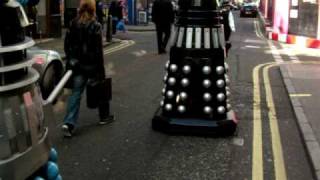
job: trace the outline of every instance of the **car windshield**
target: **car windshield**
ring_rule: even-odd
[[[244,9],[249,10],[255,9],[255,7],[251,5],[246,5],[248,6],[244,6]]]

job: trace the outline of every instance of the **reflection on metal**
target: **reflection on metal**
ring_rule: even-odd
[[[201,48],[202,40],[202,29],[200,28],[196,28],[196,34],[195,39],[196,37],[195,42],[195,48],[200,49]]]
[[[218,29],[219,37],[220,46],[223,47],[225,47],[225,41],[224,32],[224,28],[222,24],[222,27]]]
[[[6,85],[4,86],[0,86],[0,93],[3,92],[12,90],[24,87],[25,86],[29,85],[36,82],[39,78],[39,76],[38,72],[32,69],[28,69],[29,73],[24,77],[22,79],[15,83]]]
[[[210,28],[204,28],[204,45],[205,49],[210,49]]]
[[[187,49],[191,49],[192,48],[193,40],[193,28],[187,28],[187,32],[186,43],[186,47]]]
[[[179,32],[177,44],[177,47],[182,47],[183,40],[184,36],[185,28],[181,27],[180,29],[179,27]]]
[[[217,29],[215,28],[213,28],[212,31],[213,44],[213,48],[219,48],[218,33]]]
[[[31,60],[28,60],[24,62],[20,62],[16,64],[8,66],[2,67],[0,67],[0,73],[13,71],[16,70],[26,67],[28,67],[32,66],[33,62],[34,63],[33,59],[29,59]]]
[[[174,33],[172,33],[170,42],[171,46],[174,46],[177,40],[179,33],[179,28],[178,27],[174,27],[172,31]]]
[[[25,41],[17,44],[15,44],[8,46],[0,46],[0,53],[11,52],[22,50],[29,48],[35,45],[35,43],[31,38],[27,37],[25,37]]]

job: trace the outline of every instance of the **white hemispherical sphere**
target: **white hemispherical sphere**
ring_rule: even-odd
[[[170,62],[171,61],[167,61],[167,62],[165,66],[166,70],[169,68]]]
[[[203,74],[207,75],[211,73],[211,67],[209,66],[204,66],[202,70]]]
[[[167,111],[171,111],[173,107],[172,106],[171,104],[166,104],[165,107],[166,112]]]
[[[172,77],[171,76],[168,80],[168,84],[172,86],[175,85],[176,81],[176,79]]]
[[[211,85],[211,81],[207,79],[203,81],[203,85],[205,88],[209,88]]]
[[[163,79],[164,82],[166,82],[168,78],[168,75],[166,74]]]
[[[229,98],[231,94],[230,91],[226,91],[227,98],[228,96]]]
[[[226,78],[226,84],[229,85],[230,85],[230,79],[228,78]]]
[[[230,106],[232,105],[228,103],[227,106],[227,110],[230,110],[232,106]]]
[[[182,92],[180,94],[181,101],[182,99],[183,101],[187,99],[188,95],[186,94],[188,93]]]
[[[217,110],[218,113],[221,114],[225,113],[226,110],[225,107],[221,106],[219,106]]]
[[[181,85],[184,87],[187,87],[190,83],[188,79],[187,78],[183,78],[181,81]]]
[[[220,93],[218,94],[217,95],[217,100],[221,102],[225,100],[225,94],[221,93]]]
[[[223,74],[225,72],[225,68],[222,66],[217,66],[216,69],[216,73],[219,75]]]
[[[216,82],[217,87],[222,88],[225,86],[225,82],[221,79]]]
[[[165,106],[164,105],[164,103],[163,99],[160,103],[161,107]]]
[[[178,66],[175,64],[171,64],[170,67],[170,71],[172,72],[176,72],[178,70]]]
[[[229,67],[228,63],[225,62],[224,66],[225,64],[225,68],[226,72],[229,72]]]
[[[203,96],[204,101],[208,102],[211,101],[212,97],[210,93],[205,93]]]
[[[212,108],[208,106],[205,106],[204,109],[204,113],[207,114],[211,114],[212,112]]]
[[[167,92],[167,96],[170,100],[171,99],[174,97],[174,92],[170,90],[170,91]]]
[[[185,74],[189,74],[191,71],[191,66],[187,65],[183,66],[183,71]]]
[[[182,105],[181,105],[179,106],[178,107],[178,112],[182,113],[186,112],[186,107]]]
[[[164,95],[166,91],[166,89],[164,87],[162,90],[162,94]]]

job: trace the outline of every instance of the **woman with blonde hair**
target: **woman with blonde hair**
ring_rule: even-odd
[[[100,23],[96,19],[96,4],[95,0],[81,0],[78,15],[71,23],[69,28],[66,34],[64,47],[67,61],[66,64],[66,68],[73,70],[73,76],[69,84],[72,86],[72,93],[68,100],[67,111],[62,128],[65,137],[70,137],[73,135],[79,114],[81,98],[83,92],[87,84],[88,80],[101,80],[105,79],[105,74],[103,53],[102,40],[102,28]],[[100,124],[106,124],[112,122],[114,118],[109,111],[109,101],[105,102],[100,101],[98,105],[100,120]]]

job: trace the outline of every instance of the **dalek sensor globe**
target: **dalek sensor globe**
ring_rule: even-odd
[[[228,134],[233,134],[237,126],[237,121],[234,113],[231,108],[230,99],[231,94],[229,88],[230,80],[227,74],[229,67],[225,60],[225,43],[223,26],[222,21],[223,19],[218,1],[212,0],[179,0],[179,8],[174,29],[172,34],[170,56],[170,60],[166,63],[167,78],[165,78],[165,86],[170,88],[164,95],[163,104],[156,113],[152,122],[153,129],[168,132],[198,133],[205,134],[215,134],[219,133]]]

